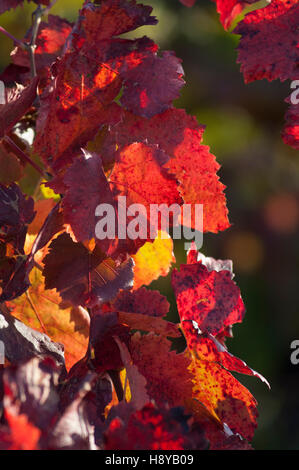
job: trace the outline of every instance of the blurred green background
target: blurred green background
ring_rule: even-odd
[[[208,0],[201,0],[192,10],[182,6],[178,0],[143,1],[152,5],[159,20],[158,26],[142,28],[137,33],[146,34],[156,40],[162,49],[174,50],[183,61],[186,84],[176,105],[197,116],[199,122],[207,126],[204,141],[208,144],[222,166],[219,173],[222,181],[227,187],[226,194],[232,227],[228,231],[214,235],[205,235],[202,252],[210,256],[233,260],[236,281],[240,287],[247,311],[244,323],[234,326],[234,338],[228,341],[229,349],[266,377],[271,385],[271,391],[256,379],[237,376],[240,381],[248,387],[259,402],[259,421],[253,444],[256,449],[299,449],[299,367],[290,363],[290,343],[299,337],[298,284],[299,260],[298,236],[299,222],[299,157],[296,151],[284,145],[280,137],[287,105],[283,102],[289,93],[289,83],[259,81],[245,86],[236,60],[238,37],[224,31],[219,21],[214,4]],[[21,40],[29,27],[34,4],[27,5],[1,15],[0,24]],[[81,0],[59,0],[51,12],[74,21],[82,4]],[[153,283],[151,287],[160,289],[172,303],[170,315],[173,320],[177,315],[169,276]],[[1,71],[8,64],[12,42],[2,34],[0,64]],[[181,243],[174,246],[178,265],[186,260]]]

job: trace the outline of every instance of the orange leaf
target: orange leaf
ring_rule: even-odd
[[[55,205],[55,201],[52,199],[43,199],[36,202],[34,208],[36,212],[35,218],[28,228],[28,232],[31,234],[37,234],[41,228],[51,210],[53,209]]]
[[[89,321],[82,308],[66,307],[62,304],[61,299],[58,293],[55,289],[49,290],[45,290],[44,278],[38,269],[34,268],[30,276],[31,285],[26,293],[20,297],[8,303],[11,310],[12,315],[27,325],[39,331],[47,334],[53,341],[63,343],[65,350],[65,357],[67,370],[85,355],[88,343],[89,327]]]
[[[258,413],[256,408],[257,402],[248,390],[224,368],[220,365],[214,362],[202,361],[194,358],[188,368],[193,376],[193,397],[205,405],[208,410],[219,418],[223,423],[227,424],[232,431],[240,434],[246,439],[251,440],[253,436],[257,423],[256,421]]]

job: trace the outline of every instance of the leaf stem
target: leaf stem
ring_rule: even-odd
[[[43,272],[43,267],[38,263],[34,260],[34,265],[39,271]]]
[[[119,403],[120,402],[124,399],[124,393],[122,385],[120,378],[120,374],[119,371],[114,370],[111,370],[107,371],[112,381]]]
[[[43,178],[47,179],[47,176],[41,168],[27,155],[22,151],[19,147],[10,137],[6,135],[4,138],[5,142],[9,145],[14,154],[24,162],[29,163]]]

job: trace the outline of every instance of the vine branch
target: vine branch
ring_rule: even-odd
[[[25,43],[21,41],[15,37],[4,28],[1,25],[0,27],[0,32],[1,32],[9,38],[17,45],[23,49],[25,49]]]

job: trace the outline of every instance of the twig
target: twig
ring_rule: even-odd
[[[35,53],[37,36],[42,17],[48,14],[52,7],[56,4],[57,0],[52,0],[48,7],[43,8],[39,4],[37,8],[32,14],[32,32],[30,42],[24,42],[20,40],[15,37],[4,28],[0,25],[0,31],[9,38],[17,45],[23,49],[27,50],[29,54],[30,63],[31,75],[34,78],[37,74],[35,59]]]
[[[57,0],[52,0],[52,2],[48,5],[50,6],[45,7],[43,10],[43,15],[47,15],[51,9],[57,2]]]
[[[9,38],[16,44],[20,47],[24,49],[26,48],[25,44],[21,41],[13,36],[12,34],[7,31],[1,25],[0,28],[0,32],[1,32],[7,36]]]
[[[33,79],[37,74],[35,59],[36,40],[37,38],[38,31],[41,21],[41,19],[43,15],[43,10],[40,4],[37,8],[32,14],[32,30],[30,42],[26,45],[27,49],[29,53],[31,75]]]
[[[5,141],[9,146],[15,155],[21,159],[22,161],[30,164],[44,179],[47,179],[47,176],[41,168],[27,155],[22,151],[19,147],[10,137],[6,135],[4,138]]]

